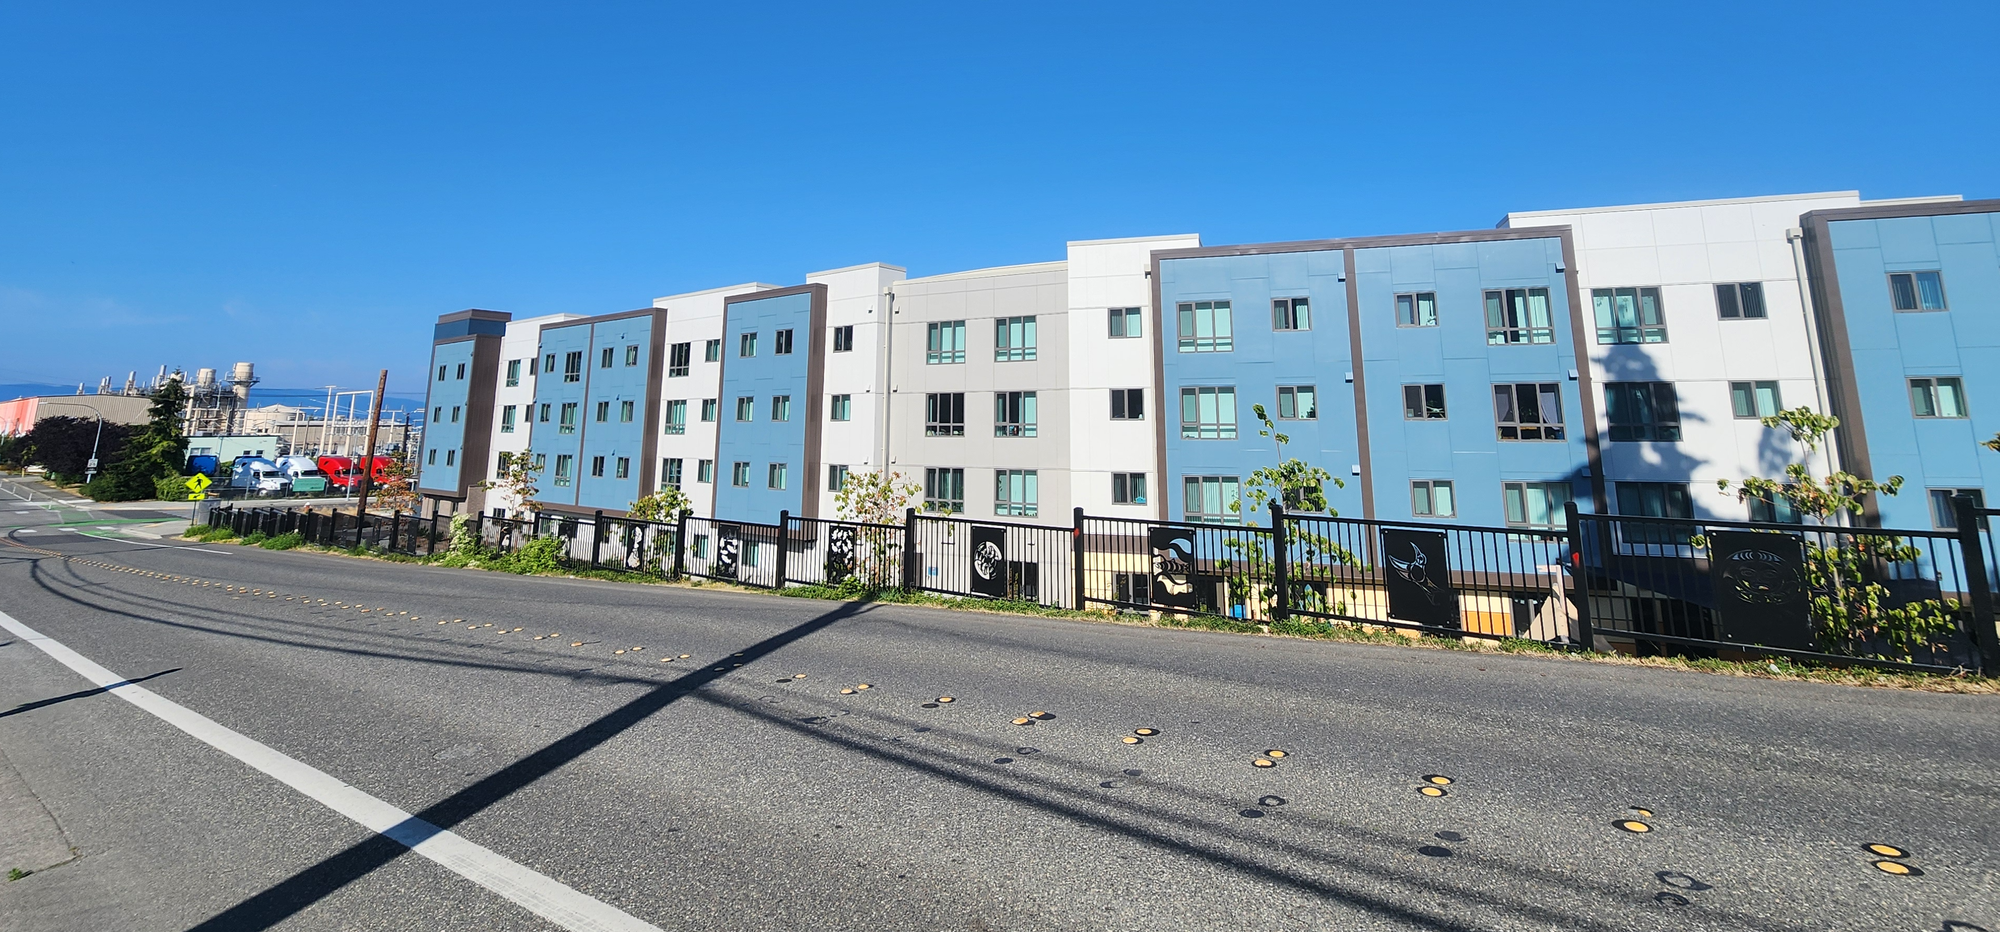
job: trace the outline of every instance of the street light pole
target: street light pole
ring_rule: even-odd
[[[58,406],[70,406],[83,407],[92,411],[97,417],[96,433],[94,437],[92,454],[87,464],[85,479],[86,485],[94,479],[99,460],[98,455],[101,438],[103,422],[103,417],[100,411],[93,406],[88,404],[64,401],[51,402],[43,401],[38,404]]]

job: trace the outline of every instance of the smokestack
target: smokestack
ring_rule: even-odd
[[[196,376],[196,388],[206,391],[213,390],[216,385],[217,370],[213,368],[198,368]]]
[[[231,384],[239,407],[247,409],[250,389],[258,380],[254,377],[254,365],[249,362],[239,362],[234,365],[232,372]]]
[[[123,393],[129,396],[138,394],[136,382],[136,370],[128,371],[128,378],[125,384]]]

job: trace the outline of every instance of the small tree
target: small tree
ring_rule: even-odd
[[[674,523],[683,515],[692,512],[691,502],[679,487],[666,486],[653,493],[644,495],[630,503],[627,510],[628,521],[616,528],[627,551],[626,562],[629,569],[646,568],[649,558],[644,548],[645,538],[643,527],[639,522]]]
[[[504,459],[501,468],[495,478],[481,482],[481,488],[490,491],[499,491],[510,497],[518,508],[533,510],[534,503],[539,494],[538,480],[543,467],[532,450],[525,450]]]
[[[901,584],[901,575],[898,571],[902,550],[897,531],[882,525],[902,525],[905,512],[922,493],[922,486],[896,472],[881,470],[849,473],[835,497],[838,518],[842,520],[870,526],[855,528],[849,578],[856,587],[880,588]]]
[[[1830,531],[1804,543],[1808,587],[1812,592],[1810,610],[1819,644],[1829,652],[1856,653],[1870,640],[1879,640],[1904,659],[1953,631],[1958,602],[1938,599],[1913,600],[1894,606],[1888,589],[1874,580],[1883,565],[1918,562],[1922,552],[1897,536],[1856,530],[1848,533]],[[1786,465],[1783,479],[1751,477],[1735,482],[1718,480],[1718,491],[1741,501],[1785,502],[1798,514],[1824,526],[1861,514],[1867,494],[1897,495],[1904,480],[1898,475],[1879,482],[1841,471],[1816,479],[1801,461]],[[1767,428],[1784,429],[1803,450],[1802,461],[1816,453],[1840,420],[1803,406],[1760,419]],[[1705,549],[1707,540],[1697,535],[1690,543]]]
[[[43,465],[50,473],[53,482],[80,482],[87,469],[94,448],[101,463],[117,459],[124,445],[130,429],[122,425],[107,422],[102,424],[102,433],[99,437],[99,421],[95,416],[77,417],[63,415],[45,418],[36,422],[24,439],[30,451],[30,461]]]
[[[147,424],[127,440],[118,457],[89,491],[93,498],[102,501],[126,501],[151,498],[169,488],[160,481],[173,479],[183,474],[187,460],[187,440],[182,429],[182,416],[188,394],[179,379],[171,379],[152,394]]]
[[[371,486],[371,506],[397,511],[416,511],[421,508],[421,502],[415,488],[412,464],[412,451],[406,448],[380,458],[383,468]]]
[[[1280,431],[1262,404],[1252,404],[1252,412],[1261,425],[1259,436],[1271,438],[1275,445],[1275,464],[1256,468],[1245,483],[1243,496],[1252,512],[1262,512],[1273,500],[1289,512],[1323,513],[1330,518],[1339,516],[1324,494],[1327,482],[1344,489],[1344,482],[1325,469],[1286,454],[1291,437]],[[1322,568],[1337,565],[1359,566],[1359,558],[1331,538],[1290,522],[1286,523],[1287,555],[1293,570],[1283,605],[1290,610],[1325,611],[1328,602],[1314,583]],[[1248,539],[1237,537],[1226,539],[1223,545],[1244,562],[1244,573],[1235,573],[1233,562],[1225,563],[1232,598],[1247,604],[1253,597],[1259,600],[1267,612],[1275,607],[1278,597],[1275,586],[1257,587],[1253,581],[1275,572],[1275,556],[1262,536]],[[1230,510],[1241,513],[1245,502],[1230,502]]]

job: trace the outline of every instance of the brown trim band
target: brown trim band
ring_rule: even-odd
[[[1376,506],[1374,494],[1372,452],[1367,405],[1364,356],[1362,348],[1362,320],[1360,314],[1355,249],[1342,249],[1344,260],[1344,272],[1354,403],[1356,415],[1357,461],[1360,466],[1360,491],[1363,501],[1363,519],[1376,518]]]
[[[1587,463],[1589,469],[1594,510],[1598,514],[1609,514],[1609,503],[1602,462],[1602,454],[1591,366],[1589,334],[1595,332],[1585,317],[1571,228],[1567,226],[1538,228],[1545,230],[1559,230],[1566,290],[1571,311],[1572,342],[1577,364],[1577,392],[1584,424]]]
[[[1419,245],[1433,245],[1545,238],[1567,236],[1568,226],[1533,227],[1347,238],[1153,251],[1155,268],[1161,259],[1174,259],[1258,255],[1279,253],[1333,251],[1345,249],[1364,249]]]

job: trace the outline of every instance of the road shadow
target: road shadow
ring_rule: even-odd
[[[0,711],[0,718],[7,717],[60,703],[102,694],[124,686],[139,683],[172,673],[179,672],[182,668],[171,668],[141,677],[123,680],[117,683],[23,704],[4,711]]]

